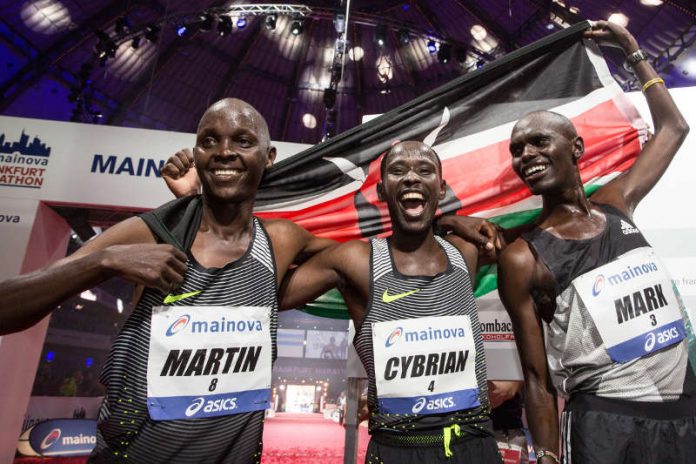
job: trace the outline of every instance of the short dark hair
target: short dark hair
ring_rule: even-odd
[[[393,145],[382,157],[380,164],[380,178],[383,178],[386,170],[387,159],[391,154],[396,152],[399,147],[403,144],[409,142],[420,143],[421,147],[425,148],[424,152],[428,152],[432,154],[436,161],[437,165],[440,175],[442,174],[442,166],[441,161],[439,156],[432,147],[422,142],[416,141],[402,141]]]

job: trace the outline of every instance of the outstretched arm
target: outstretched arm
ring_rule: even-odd
[[[511,318],[518,351],[526,383],[526,405],[527,417],[535,448],[547,450],[558,455],[559,432],[556,394],[548,372],[542,324],[531,294],[533,277],[536,262],[526,243],[518,239],[502,253],[498,265],[499,276],[498,281],[500,297]]]
[[[633,68],[643,88],[655,129],[654,135],[644,146],[634,165],[627,171],[597,191],[593,197],[595,201],[612,204],[630,215],[638,204],[660,179],[668,167],[689,131],[688,125],[676,106],[663,82],[656,79],[660,78],[648,60],[641,60]],[[597,40],[600,44],[604,43],[620,47],[628,55],[638,50],[639,46],[636,40],[625,28],[607,21],[598,21],[586,32],[586,36]]]
[[[118,276],[135,283],[168,291],[181,284],[186,268],[186,254],[169,245],[156,244],[152,234],[141,218],[132,218],[114,226],[85,245],[74,254],[37,271],[15,277],[0,283],[0,335],[15,332],[28,328],[43,318],[58,304],[70,296],[92,287],[109,278]]]

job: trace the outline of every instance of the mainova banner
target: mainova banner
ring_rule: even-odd
[[[96,420],[82,419],[60,419],[58,420],[47,420],[36,425],[26,432],[20,440],[20,452],[25,455],[44,456],[79,456],[89,454],[96,444]]]

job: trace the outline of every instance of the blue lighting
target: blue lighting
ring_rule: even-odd
[[[238,29],[242,29],[246,27],[247,23],[247,22],[246,18],[242,17],[239,17],[237,20],[236,24]]]
[[[187,27],[184,25],[179,25],[176,30],[176,34],[180,37],[183,37],[187,30]]]
[[[437,52],[437,45],[435,41],[433,40],[429,40],[427,44],[427,47],[430,54],[433,54]]]
[[[409,4],[406,4],[402,5],[402,10],[404,11],[408,11],[410,9],[410,5]]]
[[[46,361],[50,363],[51,362],[54,360],[55,355],[53,351],[48,351],[46,354]]]
[[[87,357],[86,360],[86,368],[90,368],[93,364],[93,358],[91,357]]]

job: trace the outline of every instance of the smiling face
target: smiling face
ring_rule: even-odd
[[[583,153],[584,148],[582,138],[578,137],[574,127],[568,119],[561,115],[546,111],[532,113],[520,119],[513,129],[510,142],[510,152],[512,156],[512,168],[520,178],[530,189],[533,194],[553,193],[562,189],[576,187],[579,180],[577,161]]]
[[[421,142],[407,141],[394,145],[384,156],[382,164],[382,180],[377,186],[380,199],[387,202],[393,227],[405,233],[420,233],[430,228],[437,209],[438,203],[445,196],[445,183],[442,178],[440,162],[435,152],[429,147]]]
[[[194,150],[194,158],[197,171],[203,187],[204,194],[210,198],[231,202],[238,202],[254,198],[265,169],[271,166],[275,157],[275,149],[271,147],[267,125],[262,116],[252,107],[243,101],[235,99],[224,99],[212,105],[201,118],[198,128],[196,146]]]

